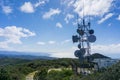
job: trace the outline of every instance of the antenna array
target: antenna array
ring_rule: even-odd
[[[92,43],[96,41],[96,36],[94,34],[94,30],[92,29],[91,28],[90,16],[89,15],[89,20],[87,23],[84,16],[84,9],[83,11],[83,18],[80,24],[78,20],[77,19],[77,25],[78,27],[76,31],[78,34],[79,35],[73,35],[72,38],[73,43],[75,43],[79,42],[78,47],[79,50],[76,50],[74,53],[74,55],[80,59],[80,60],[84,60],[85,57],[87,57],[89,62],[89,56],[91,55],[91,50],[90,43]],[[84,8],[84,2],[83,4],[83,10]],[[78,19],[78,15],[77,18]]]

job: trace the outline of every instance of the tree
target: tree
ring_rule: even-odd
[[[4,69],[2,69],[4,68],[0,69],[0,80],[12,80],[9,73]]]
[[[72,70],[67,69],[69,70],[66,69],[61,69],[63,70],[58,71],[60,70],[56,71],[58,70],[52,70],[48,73],[47,78],[47,80],[70,80],[70,79],[73,74]]]
[[[47,69],[44,68],[42,69],[36,73],[35,72],[34,80],[46,80],[47,74]]]

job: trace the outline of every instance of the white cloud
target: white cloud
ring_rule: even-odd
[[[105,17],[98,21],[98,24],[100,24],[104,22],[104,21],[108,19],[114,15],[113,13],[110,13],[105,16]]]
[[[55,41],[48,41],[49,44],[55,44],[57,42]]]
[[[23,28],[23,32],[27,35],[25,37],[33,36],[37,35],[35,33],[30,31],[30,30]]]
[[[92,44],[91,49],[92,55],[94,53],[98,53],[110,56],[110,55],[114,54],[112,55],[117,54],[119,54],[118,57],[120,54],[120,43],[118,44],[112,44],[104,45],[96,44]],[[75,57],[74,54],[75,50],[78,50],[77,46],[73,46],[72,48],[68,50],[67,48],[66,51],[61,51],[63,52],[55,51],[58,53],[52,53],[52,56],[55,57],[73,57],[71,58]]]
[[[77,46],[73,46],[71,49],[75,51],[76,50],[78,50],[78,47]]]
[[[35,36],[36,34],[35,33],[30,31],[27,29],[19,27],[13,26],[8,26],[4,28],[0,28],[0,37],[5,38],[5,40],[1,41],[0,40],[0,44],[5,44],[3,46],[4,48],[7,47],[9,43],[14,44],[22,44],[21,38],[30,37],[31,36]],[[3,47],[1,46],[0,46],[1,48]],[[4,47],[4,46],[5,46],[6,47]]]
[[[62,4],[69,7],[73,6],[73,4],[74,4],[76,0],[61,0],[61,4]]]
[[[69,23],[69,20],[75,17],[73,16],[75,15],[69,14],[67,14],[64,20],[67,22],[65,23]]]
[[[48,19],[52,17],[50,16],[53,16],[57,14],[60,14],[61,12],[62,11],[57,8],[58,9],[54,9],[50,8],[50,10],[43,15],[43,19]]]
[[[45,45],[47,43],[43,42],[37,42],[38,45]]]
[[[2,6],[2,9],[5,14],[13,13],[12,12],[12,8],[9,6]]]
[[[120,55],[120,43],[119,44],[108,44],[108,45],[100,45],[100,44],[94,44],[91,46],[91,52],[93,54],[93,53],[99,53],[105,55],[113,57],[111,55],[114,55],[115,54],[116,56],[119,56]],[[65,49],[65,50],[61,50],[61,51],[54,51],[55,53],[51,53],[51,55],[52,57],[60,57],[60,58],[63,58],[63,57],[71,57],[71,58],[75,58],[74,54],[75,50],[78,50],[77,46],[73,46],[71,49]],[[117,54],[117,55],[116,54]],[[119,57],[118,57],[119,58]]]
[[[63,52],[59,52],[51,53],[51,57],[52,57],[65,58],[75,58],[74,53],[74,51],[61,51]]]
[[[106,1],[100,0],[91,0],[93,1],[89,0],[85,0],[85,2],[82,1],[84,0],[79,0],[74,4],[75,12],[77,12],[81,17],[83,14],[83,10],[84,12],[84,14],[87,15],[98,16],[103,15],[108,12],[109,12],[111,5],[113,1],[114,0],[104,0]],[[84,3],[84,10],[82,4]]]
[[[92,54],[94,53],[98,53],[110,56],[110,55],[114,54],[112,55],[116,54],[119,54],[118,57],[120,54],[120,43],[118,44],[110,44],[106,45],[94,44],[91,46],[91,50]],[[74,46],[70,49],[65,51],[54,53],[52,53],[52,56],[55,57],[73,57],[71,58],[75,57],[74,54],[75,50],[78,50],[77,46]],[[116,55],[116,56],[117,56],[118,55]]]
[[[117,19],[118,20],[120,20],[120,14]]]
[[[105,44],[107,45],[103,44],[104,45],[100,44],[91,44],[91,54],[95,53],[99,53],[105,55],[113,57],[110,55],[114,55],[119,56],[120,54],[120,43],[116,44]],[[60,45],[54,49],[50,48],[49,51],[50,52],[54,52],[49,54],[53,57],[57,57],[61,58],[65,57],[69,58],[67,57],[71,58],[75,58],[74,54],[75,50],[78,50],[77,45],[76,43],[76,45],[72,47],[72,46],[68,48],[69,47],[62,46],[64,45],[60,46]],[[63,41],[68,42],[71,40],[67,39],[69,40],[65,40]],[[59,50],[60,49],[62,50]]]
[[[51,41],[53,40],[45,42],[41,41],[37,42],[38,45],[43,45],[50,44],[51,45],[56,43],[56,41]]]
[[[61,44],[63,44],[71,42],[71,39],[69,39],[62,41]]]
[[[85,16],[89,15],[94,16],[101,16],[109,12],[111,7],[112,7],[112,4],[114,0],[103,0],[105,1],[101,0],[70,0],[72,1],[68,0],[62,0],[63,2],[63,4],[67,5],[67,8],[65,9],[73,9],[73,12],[77,12],[75,13],[79,14],[80,17],[83,17],[83,11],[84,13]],[[83,2],[84,4],[84,10],[83,7]]]
[[[27,13],[33,13],[34,11],[34,7],[31,2],[25,2],[20,8],[21,11]]]
[[[75,26],[77,26],[78,22],[76,19],[75,21],[71,23]]]
[[[36,8],[43,5],[47,2],[49,2],[49,0],[39,0],[39,2],[35,3],[34,6]]]
[[[120,53],[120,44],[114,44],[104,45],[96,44],[98,45],[93,45],[91,46],[92,50],[92,53],[98,53],[111,54]]]
[[[6,42],[0,42],[0,48],[4,49],[9,48]]]
[[[79,18],[71,23],[75,26],[79,25],[78,24],[78,22],[82,22],[82,20],[83,19]]]
[[[61,28],[63,27],[61,23],[59,21],[57,24],[56,22],[56,27]]]
[[[76,0],[73,0],[69,1],[69,2],[67,6],[71,6],[75,1]],[[66,1],[67,1],[68,0],[66,0]]]
[[[25,2],[20,8],[21,11],[27,13],[34,13],[36,8],[40,6],[44,5],[48,2],[50,1],[48,0],[39,0],[39,1],[34,4],[33,4],[30,2]]]

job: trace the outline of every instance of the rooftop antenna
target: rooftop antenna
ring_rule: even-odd
[[[79,35],[73,35],[72,38],[73,43],[75,43],[79,42],[78,47],[79,50],[76,50],[74,53],[75,56],[79,58],[80,61],[83,61],[87,56],[87,61],[90,61],[89,57],[91,54],[91,48],[90,43],[92,43],[96,41],[96,36],[94,35],[94,31],[95,30],[91,29],[90,16],[89,14],[88,18],[89,16],[89,20],[87,24],[85,20],[84,5],[85,7],[84,2],[85,4],[84,0],[83,1],[83,17],[82,15],[83,19],[82,17],[82,23],[79,23],[78,18],[79,20],[78,16],[79,17],[77,14],[77,22],[78,26],[77,24],[78,28],[76,31],[78,34]]]

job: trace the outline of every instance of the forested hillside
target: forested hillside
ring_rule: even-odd
[[[74,63],[78,66],[82,66],[79,63],[79,61],[77,59],[65,58],[49,60],[27,60],[21,59],[7,58],[3,58],[2,60],[1,58],[0,65],[0,80],[25,80],[26,75],[35,71],[38,71],[35,73],[34,80],[42,80],[40,79],[45,80],[119,80],[120,78],[120,62],[106,69],[103,69],[99,71],[97,71],[94,73],[87,75],[80,74],[76,75],[74,73],[71,69],[72,61],[74,61]],[[86,67],[87,66],[86,64],[88,63],[85,63]],[[49,69],[53,69],[52,71]],[[54,70],[55,69],[57,69],[59,70]]]
[[[72,59],[68,59],[66,58],[62,59],[46,60],[39,60],[41,59],[37,60],[27,60],[29,61],[21,59],[20,61],[20,59],[8,58],[6,59],[1,59],[1,63],[2,61],[0,68],[0,80],[24,80],[26,75],[34,71],[35,71],[39,70],[38,71],[44,68],[46,69],[55,68],[66,68],[70,67],[71,63],[71,61]],[[74,60],[77,62],[75,63],[79,62],[75,59]]]

